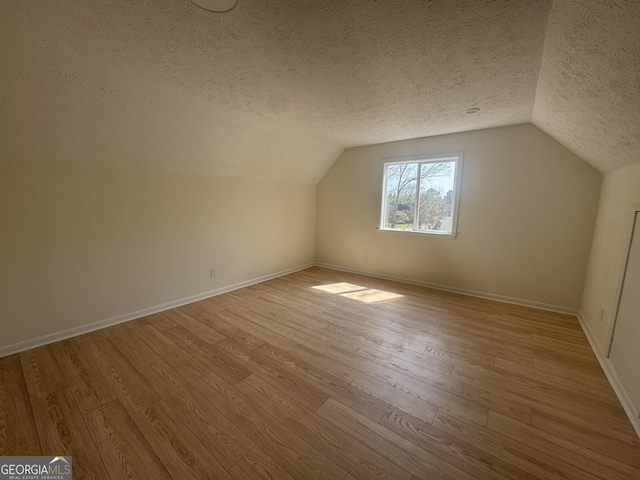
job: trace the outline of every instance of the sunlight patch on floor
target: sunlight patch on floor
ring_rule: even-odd
[[[402,297],[404,295],[397,294],[390,292],[373,289],[364,290],[339,294],[342,296],[346,297],[366,303],[371,303],[398,298]]]
[[[373,303],[402,297],[402,295],[375,289],[368,289],[365,287],[345,282],[323,285],[311,287],[314,289],[329,293],[336,294],[366,303]]]
[[[344,282],[340,283],[331,284],[316,286],[312,287],[312,288],[323,291],[329,293],[339,294],[347,292],[351,292],[361,290],[365,290],[366,287],[361,286]]]

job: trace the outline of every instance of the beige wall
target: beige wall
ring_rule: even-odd
[[[313,262],[315,253],[315,187],[260,183],[120,168],[110,168],[59,162],[6,159],[0,159],[0,347],[161,304],[265,275]],[[218,270],[218,278],[210,278],[209,270],[214,265]]]
[[[614,317],[619,284],[626,254],[626,249],[633,204],[640,203],[640,163],[605,175],[603,182],[596,224],[594,232],[590,258],[585,283],[581,311],[588,328],[601,350],[605,350],[607,339]],[[604,308],[604,314],[600,320],[600,310]]]
[[[580,303],[602,176],[597,171],[532,125],[528,124],[347,149],[329,171],[317,187],[317,262],[421,282],[576,309]],[[410,155],[442,153],[464,151],[464,162],[457,239],[447,239],[419,234],[377,231],[380,212],[383,159]]]

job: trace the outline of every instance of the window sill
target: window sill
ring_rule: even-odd
[[[457,237],[457,233],[441,233],[428,231],[405,230],[401,229],[376,228],[379,232],[394,232],[408,234],[424,235],[436,238],[450,239],[454,239]]]

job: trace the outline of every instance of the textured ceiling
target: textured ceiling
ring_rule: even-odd
[[[554,2],[550,16],[535,104],[533,122],[582,158],[605,173],[640,161],[640,0],[563,0]]]
[[[551,0],[239,0],[236,9],[223,15],[206,12],[185,0],[132,1],[128,0],[1,0],[0,11],[0,154],[75,162],[112,163],[248,178],[258,178],[316,184],[345,147],[534,121],[538,125],[603,170],[638,160],[638,87],[637,34],[627,14],[613,7],[624,4],[637,18],[638,0],[596,1],[593,14],[583,1],[561,1],[554,9],[547,29]],[[468,107],[481,107],[480,113],[464,115]],[[539,81],[544,46],[545,56]]]

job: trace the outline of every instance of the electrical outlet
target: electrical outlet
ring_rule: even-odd
[[[210,269],[210,275],[213,279],[213,277],[217,277],[217,269],[214,267]]]

